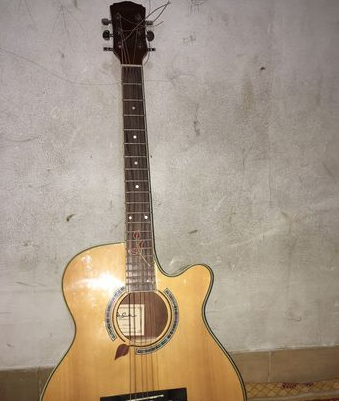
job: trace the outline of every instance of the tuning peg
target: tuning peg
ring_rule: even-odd
[[[153,31],[147,31],[146,36],[146,37],[149,42],[153,41],[155,36]]]
[[[110,34],[112,33],[108,30],[105,30],[104,32],[103,30],[102,36],[104,40],[109,40],[112,36],[113,38],[113,34]]]
[[[112,23],[112,21],[106,18],[102,18],[102,20],[101,21],[103,25],[108,25]]]
[[[154,51],[156,51],[156,48],[152,47],[149,47],[148,50],[149,52]]]
[[[153,21],[145,21],[147,27],[148,26],[152,26],[153,25]]]
[[[113,51],[115,50],[111,47],[103,47],[103,51]]]

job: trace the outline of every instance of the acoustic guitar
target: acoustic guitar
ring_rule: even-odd
[[[146,21],[145,8],[132,2],[114,3],[110,8],[111,20],[103,19],[104,24],[112,23],[113,32],[106,30],[103,36],[107,39],[113,38],[113,50],[121,64],[125,190],[125,243],[96,246],[79,254],[66,266],[63,278],[63,294],[75,324],[75,336],[69,349],[50,377],[43,392],[42,401],[230,401],[244,401],[246,397],[244,385],[235,364],[211,331],[205,317],[205,305],[212,286],[213,276],[211,269],[204,265],[191,266],[178,275],[168,275],[161,269],[155,254],[153,229],[152,206],[143,81],[143,61],[149,50],[147,41],[153,37],[147,30],[151,22]]]

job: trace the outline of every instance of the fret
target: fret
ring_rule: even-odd
[[[131,278],[133,278],[146,277],[150,279],[154,279],[155,277],[156,276],[152,273],[153,269],[151,270],[146,271],[141,269],[136,269],[138,270],[132,269],[134,270],[127,270],[126,273],[126,277]]]
[[[150,266],[148,266],[146,265],[141,268],[140,269],[140,265],[137,264],[137,262],[127,262],[126,267],[126,274],[133,275],[138,275],[143,273],[145,275],[153,277],[155,276],[154,270],[152,265]]]
[[[146,281],[149,283],[154,283],[155,281],[155,275],[145,274],[134,274],[129,272],[125,272],[127,273],[125,277],[126,277],[126,283],[128,280],[128,283],[136,283],[143,284],[145,280]]]
[[[147,265],[151,262],[153,262],[154,253],[152,248],[149,253],[148,251],[142,255],[144,257],[140,259],[140,255],[135,254],[131,253],[127,253],[126,258],[127,258],[129,263],[131,264],[135,264],[136,262],[139,266],[140,263],[143,264],[143,268],[152,268]],[[144,258],[148,261],[147,262],[145,265],[145,261],[142,259]],[[146,259],[151,259],[149,260]]]
[[[134,277],[132,278],[147,276],[151,278],[155,277],[154,276],[154,274],[152,274],[153,270],[150,270],[150,269],[146,271],[143,269],[134,270],[136,269],[125,272],[127,273],[127,277]]]
[[[133,276],[135,277],[129,276],[125,276],[126,280],[126,283],[131,284],[143,284],[144,280],[145,281],[148,283],[155,283],[155,278],[154,276],[150,277],[151,276],[145,276],[142,275],[138,276]]]
[[[140,180],[136,179],[134,180],[125,180],[125,182],[137,182],[135,181],[142,182],[148,182],[148,180]]]
[[[135,66],[122,66],[122,82],[125,83],[133,83],[135,82],[142,83],[142,69]]]
[[[153,275],[134,274],[129,274],[125,276],[130,284],[132,279],[135,283],[136,282],[142,283],[145,278],[146,280],[147,278],[148,282],[153,282],[155,278],[155,276]]]
[[[143,224],[150,225],[151,223],[150,221],[143,219],[139,219],[141,220],[131,220],[133,221],[127,220],[126,223],[128,225],[132,225]]]
[[[127,278],[129,284],[134,283],[144,284],[143,283],[146,278],[146,282],[150,283],[153,282],[154,278],[154,276],[149,276],[142,275],[134,276],[128,275],[130,276],[126,276],[126,280]]]
[[[138,239],[127,240],[126,242],[128,243],[131,242],[131,243],[138,242],[142,242],[144,243],[148,241],[152,241],[152,238],[143,238],[142,240]]]
[[[134,268],[133,270],[126,270],[126,278],[137,280],[140,282],[143,282],[140,279],[146,278],[151,282],[155,280],[155,274],[152,273],[150,269],[146,272],[143,270],[137,270],[137,272]]]
[[[124,128],[124,138],[129,137],[133,139],[137,139],[139,137],[140,140],[140,137],[144,137],[143,138],[142,142],[148,142],[144,139],[146,139],[146,136],[145,129],[137,129],[139,128],[134,129],[130,129],[126,128],[125,130]],[[136,138],[134,137],[135,135],[136,137]]]
[[[145,200],[141,201],[125,201],[125,206],[133,208],[136,207],[142,207],[147,206],[145,207],[150,207],[150,202],[148,201],[144,201]],[[143,206],[138,206],[141,205]]]
[[[123,114],[123,117],[145,117],[145,115],[143,114]]]
[[[130,182],[125,182],[125,188],[127,193],[135,192],[140,193],[148,193],[149,191],[149,183],[148,181],[144,182],[137,181],[134,181]]]
[[[153,264],[154,266],[154,259],[153,254],[147,255],[143,255],[141,259],[140,255],[139,255],[133,259],[130,258],[131,255],[127,254],[126,261],[126,267],[127,271],[131,272],[132,271],[137,271],[138,269],[144,271],[148,271],[154,273]],[[144,262],[143,263],[141,267],[140,261]]]
[[[144,258],[147,260],[147,258],[151,258],[149,259],[153,260],[154,253],[153,252],[153,248],[149,248],[151,249],[144,249],[142,253],[140,254],[136,254],[131,252],[127,253],[127,255],[126,257],[130,256],[135,258],[133,260],[129,259],[130,263],[131,261],[133,265],[135,261],[137,263]],[[149,263],[149,261],[146,262]]]
[[[130,234],[134,235],[136,231],[139,233],[152,233],[152,231],[148,230],[132,230],[130,231],[126,230],[126,233],[127,235]]]
[[[125,202],[125,205],[137,205],[148,204],[149,206],[149,202]]]
[[[126,268],[128,269],[126,270],[128,273],[133,272],[142,272],[146,270],[149,272],[155,273],[151,265],[151,267],[150,267],[146,265],[142,267],[141,269],[139,264],[139,266],[131,263],[127,263]]]
[[[142,85],[142,83],[128,82],[123,82],[122,85]]]
[[[153,252],[153,247],[144,247],[140,248],[140,251],[143,251],[141,252],[146,251],[152,250]],[[137,254],[136,256],[138,256]]]
[[[131,284],[130,286],[128,283],[126,287],[128,292],[147,292],[156,290],[155,283],[151,283],[153,284],[145,284],[135,285]]]
[[[143,272],[145,277],[146,276],[151,279],[154,279],[155,277],[154,271],[153,267],[146,272],[145,273],[144,269],[136,269],[136,267],[134,266],[129,269],[126,270],[126,274],[130,275],[131,276],[135,274],[135,276],[142,276],[142,274]]]
[[[143,215],[146,213],[142,212],[126,212],[126,215],[130,216],[130,215],[134,216],[132,215]]]
[[[144,142],[125,142],[122,144],[127,145],[141,145],[145,146],[147,144]]]
[[[132,194],[149,194],[149,191],[128,191],[125,193]]]
[[[139,271],[132,270],[128,270],[130,271],[126,271],[126,276],[127,278],[139,281],[138,279],[140,278],[144,278],[144,277],[150,280],[154,279],[156,275],[152,274],[151,275],[151,270],[150,270],[146,272],[143,270],[137,270]]]
[[[148,204],[149,206],[149,202],[125,202],[126,205],[134,204],[132,205],[141,204]]]
[[[153,267],[149,262],[141,264],[136,262],[137,261],[128,260],[126,264],[127,271],[146,271],[146,270],[154,273]],[[140,256],[139,259],[140,261]]]
[[[147,282],[150,283],[155,281],[155,275],[153,274],[142,274],[145,272],[141,271],[138,271],[137,274],[134,274],[134,270],[133,272],[127,270],[125,278],[129,280],[129,282],[130,284],[133,280],[134,283],[138,283],[142,284],[147,278]]]
[[[126,271],[130,272],[134,271],[138,271],[138,269],[143,271],[147,270],[148,271],[153,273],[151,274],[155,274],[154,271],[154,260],[153,255],[149,255],[148,258],[147,256],[143,256],[143,259],[147,260],[147,265],[146,263],[145,263],[142,268],[143,269],[140,269],[140,265],[137,260],[126,259]],[[138,256],[138,257],[140,261],[140,256]],[[148,259],[150,260],[148,261],[147,259]]]
[[[151,223],[152,222],[143,220],[144,221],[126,221],[127,230],[134,231],[138,231],[149,230],[151,227]]]
[[[142,182],[147,182],[148,184],[148,180],[140,180],[136,179],[134,180],[125,180],[125,182],[134,182],[134,184],[137,180],[139,182],[137,183]]]

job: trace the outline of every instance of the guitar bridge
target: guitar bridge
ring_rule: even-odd
[[[129,400],[136,401],[187,401],[187,393],[186,388],[180,388],[178,389],[173,389],[153,391],[134,393],[119,395],[100,397],[100,401],[131,401]]]

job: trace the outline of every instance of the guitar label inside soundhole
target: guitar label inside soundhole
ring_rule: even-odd
[[[112,317],[116,324],[122,336],[129,340],[135,345],[144,347],[157,341],[169,326],[171,321],[170,307],[166,298],[157,294],[156,292],[151,291],[149,292],[133,292],[124,294],[113,311],[114,315]]]
[[[145,304],[120,304],[117,313],[117,320],[119,327],[121,331],[126,337],[137,336],[144,336],[145,332]]]

